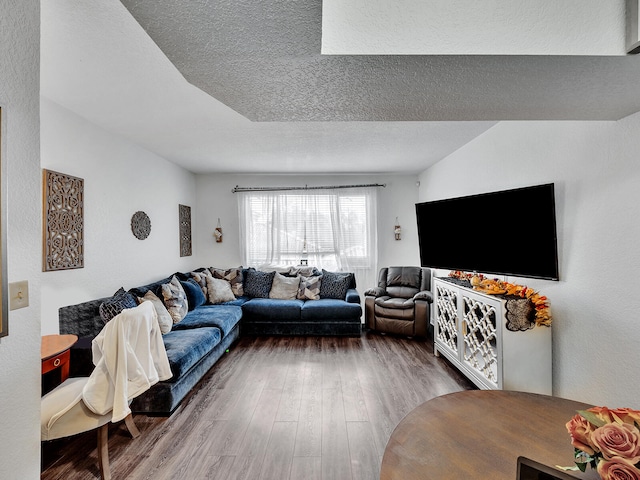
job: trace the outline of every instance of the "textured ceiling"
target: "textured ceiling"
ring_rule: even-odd
[[[617,119],[640,110],[640,60],[636,57],[496,56],[321,56],[322,0],[289,0],[254,2],[233,0],[184,2],[169,0],[123,0],[123,3],[188,81],[253,121],[401,121],[571,119]]]
[[[640,110],[640,58],[635,57],[449,56],[321,56],[321,0],[227,1],[119,0],[57,0],[41,3],[41,95],[98,125],[196,173],[219,172],[262,173],[419,173],[490,128],[496,120],[555,119],[615,120]]]

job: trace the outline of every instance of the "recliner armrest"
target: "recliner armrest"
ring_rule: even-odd
[[[378,297],[386,295],[386,290],[380,287],[376,287],[366,290],[364,293],[365,296],[371,296]]]
[[[422,300],[431,303],[433,302],[433,295],[431,291],[424,290],[417,293],[413,296],[413,300]]]

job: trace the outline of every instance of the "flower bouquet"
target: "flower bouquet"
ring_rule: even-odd
[[[584,472],[588,464],[595,469],[603,480],[640,480],[640,411],[625,408],[617,409],[609,409],[605,407],[595,407],[579,412],[565,425],[571,437],[571,442],[575,449],[575,463],[580,470]]]

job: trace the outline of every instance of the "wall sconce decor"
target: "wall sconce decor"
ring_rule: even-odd
[[[396,217],[395,225],[394,228],[394,232],[395,240],[401,240],[401,227],[399,224],[398,217]]]
[[[221,243],[223,239],[223,235],[221,225],[220,218],[218,218],[217,225],[214,231],[214,235],[216,243]]]

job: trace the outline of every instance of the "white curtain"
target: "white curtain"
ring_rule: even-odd
[[[375,187],[306,191],[238,192],[241,251],[243,265],[264,269],[278,269],[300,264],[302,260],[307,260],[308,265],[331,271],[347,271],[356,274],[356,283],[361,290],[375,286],[377,274],[377,191]]]

